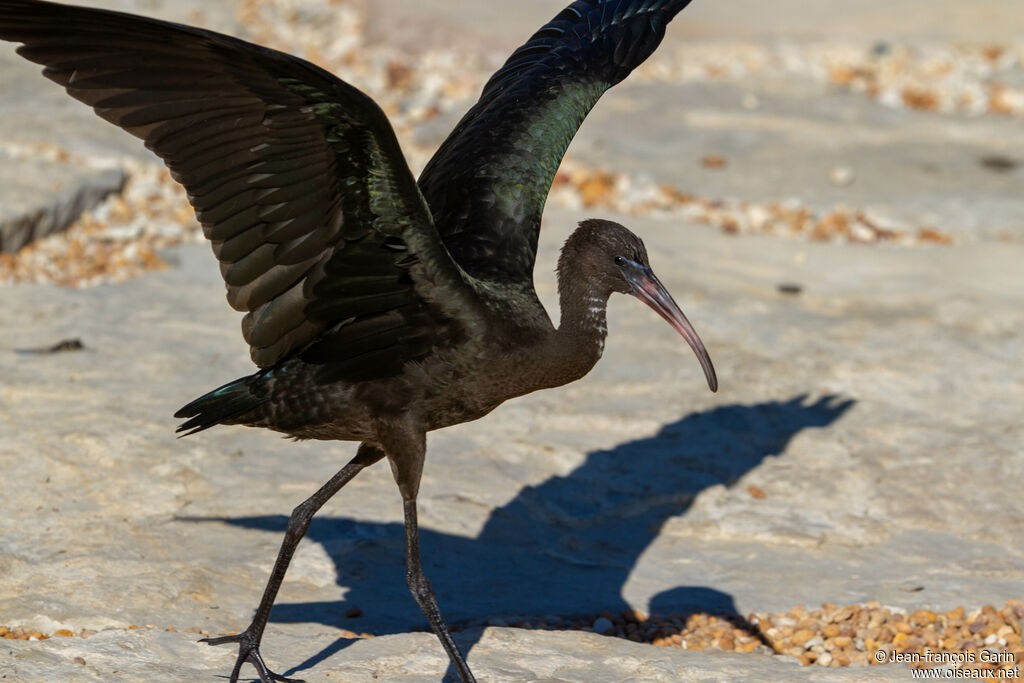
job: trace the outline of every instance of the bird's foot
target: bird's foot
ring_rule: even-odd
[[[288,678],[272,671],[266,666],[259,651],[259,639],[247,630],[239,634],[212,638],[204,638],[199,641],[213,646],[234,643],[239,644],[239,653],[228,683],[237,683],[242,665],[247,662],[255,667],[262,683],[305,683],[300,679]]]

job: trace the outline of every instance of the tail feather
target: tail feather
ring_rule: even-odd
[[[177,433],[185,432],[182,437],[191,435],[239,416],[256,408],[270,399],[267,391],[260,391],[264,373],[258,373],[229,382],[221,387],[198,398],[178,410],[174,416],[178,418],[190,418],[176,429]]]

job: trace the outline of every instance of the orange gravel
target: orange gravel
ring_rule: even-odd
[[[608,210],[627,215],[677,217],[715,227],[728,234],[764,234],[822,242],[840,242],[862,244],[886,243],[905,246],[932,245],[949,245],[956,242],[953,237],[930,226],[906,226],[884,215],[872,214],[866,210],[839,206],[826,211],[818,211],[796,200],[777,202],[746,202],[695,196],[672,186],[635,179],[627,175],[589,166],[567,158],[558,171],[549,200],[550,204],[573,210],[590,209]],[[726,165],[726,160],[710,156],[717,164]],[[708,168],[707,159],[699,162]]]
[[[960,677],[982,677],[984,672],[1002,671],[1002,677],[1019,677],[1024,656],[1021,627],[1024,622],[1024,600],[1011,599],[1000,609],[990,605],[968,611],[963,606],[942,613],[922,608],[911,612],[895,611],[876,602],[844,606],[825,604],[813,611],[800,605],[783,614],[720,615],[701,612],[674,616],[648,616],[635,609],[616,614],[605,612],[593,618],[566,619],[547,617],[507,623],[498,620],[495,625],[544,630],[585,630],[657,646],[697,650],[717,649],[726,651],[771,653],[792,656],[803,664],[833,667],[874,665],[901,661],[917,669],[949,665],[966,672]],[[52,637],[91,637],[96,630],[84,630],[76,634],[64,629],[48,634],[22,627],[0,626],[0,637],[15,640],[46,640]],[[342,638],[374,638],[374,634],[343,629],[334,634]],[[208,636],[204,629],[191,627],[183,631]],[[122,630],[153,629],[157,627],[132,625]],[[173,626],[167,632],[179,632]]]
[[[721,615],[698,613],[682,616],[649,616],[632,609],[616,615],[606,612],[595,618],[554,622],[542,619],[510,624],[524,628],[588,630],[658,646],[695,650],[716,649],[738,652],[755,651],[793,656],[805,665],[838,666],[864,666],[903,661],[916,668],[931,668],[947,663],[964,670],[1005,670],[1019,674],[1024,658],[1021,631],[1024,618],[1024,600],[1009,600],[1001,610],[989,605],[968,612],[963,606],[943,613],[922,609],[908,613],[898,612],[874,602],[863,605],[837,606],[829,603],[814,611],[798,606],[784,614]]]
[[[1024,45],[936,46],[793,45],[776,47],[701,42],[658,54],[636,74],[635,79],[677,82],[758,76],[775,71],[810,77],[864,93],[889,106],[977,114],[1024,115],[1024,89],[1014,80],[1024,60]],[[332,0],[306,2],[301,13],[289,0],[244,0],[238,15],[249,39],[308,58],[363,89],[381,104],[395,127],[413,169],[422,168],[433,150],[411,142],[416,129],[445,112],[460,108],[477,94],[491,71],[488,60],[441,46],[413,56],[388,45],[366,41],[363,16],[357,6]],[[159,166],[134,164],[127,168],[129,179],[125,192],[83,216],[66,232],[33,243],[17,254],[0,254],[0,282],[51,282],[74,287],[121,281],[165,267],[158,250],[202,238],[184,194]],[[822,241],[942,245],[954,243],[953,237],[930,226],[902,226],[860,209],[839,206],[819,212],[797,202],[749,203],[691,196],[683,191],[576,164],[569,159],[558,173],[551,202],[567,207],[602,208],[630,215],[674,215],[708,224],[730,234],[760,233]],[[714,171],[725,168],[730,160],[711,154],[692,163]],[[61,161],[74,161],[66,149],[46,150]],[[750,95],[749,107],[758,107],[756,97]],[[850,182],[841,172],[837,184]]]

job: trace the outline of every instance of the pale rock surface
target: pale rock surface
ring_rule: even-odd
[[[711,396],[687,347],[653,312],[622,296],[612,300],[607,356],[583,382],[509,402],[482,421],[432,434],[420,501],[424,561],[443,607],[481,681],[909,680],[900,665],[841,671],[797,667],[790,658],[661,649],[588,633],[534,631],[481,625],[551,614],[593,616],[630,607],[649,613],[785,611],[800,604],[879,602],[900,609],[995,606],[1024,593],[1024,458],[1023,269],[1021,176],[988,177],[976,157],[1019,135],[1017,120],[961,118],[884,110],[878,104],[796,83],[626,88],[599,106],[574,148],[582,157],[735,196],[781,196],[803,188],[808,200],[876,199],[896,210],[954,212],[962,243],[953,247],[863,247],[725,234],[677,220],[618,216],[646,240],[655,269],[701,333],[717,366],[722,389]],[[197,645],[189,627],[216,634],[245,628],[270,568],[289,512],[352,456],[353,444],[287,442],[270,433],[223,427],[180,441],[173,437],[173,410],[206,391],[252,370],[209,248],[191,246],[168,253],[174,268],[118,285],[76,291],[48,286],[4,287],[0,316],[0,622],[51,631],[97,629],[96,636],[31,642],[0,640],[0,674],[17,681],[203,681],[226,675],[234,659],[232,649]],[[312,681],[439,681],[448,664],[418,610],[405,589],[400,501],[386,466],[358,476],[316,519],[287,576],[263,650],[273,667]],[[38,90],[49,115],[28,121],[29,104],[1,99],[0,139],[58,142],[84,155],[138,153],[139,146],[54,89]],[[538,291],[556,319],[553,270],[557,248],[583,212],[548,209],[537,271]],[[698,141],[710,139],[731,157],[726,169],[706,179],[693,169]],[[82,338],[83,352],[44,356],[13,351]],[[705,108],[704,118],[671,109],[680,129],[660,112],[677,97]],[[515,21],[535,27],[552,13],[505,4]],[[942,181],[912,175],[912,150],[939,167]],[[840,188],[825,177],[835,164],[856,167],[856,182]],[[760,114],[741,115],[745,88],[759,88]],[[631,135],[624,141],[615,112],[632,100]],[[835,146],[848,107],[861,120]],[[756,118],[770,116],[782,136],[774,142]],[[372,641],[340,638],[341,630],[379,634]],[[800,296],[779,294],[779,283],[799,284]],[[1006,241],[992,235],[999,223],[1012,234]],[[13,62],[0,56],[4,85]]]

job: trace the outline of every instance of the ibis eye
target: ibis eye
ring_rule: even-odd
[[[616,256],[614,259],[615,264],[620,267],[625,265],[626,264],[626,260],[624,257],[620,256]]]

